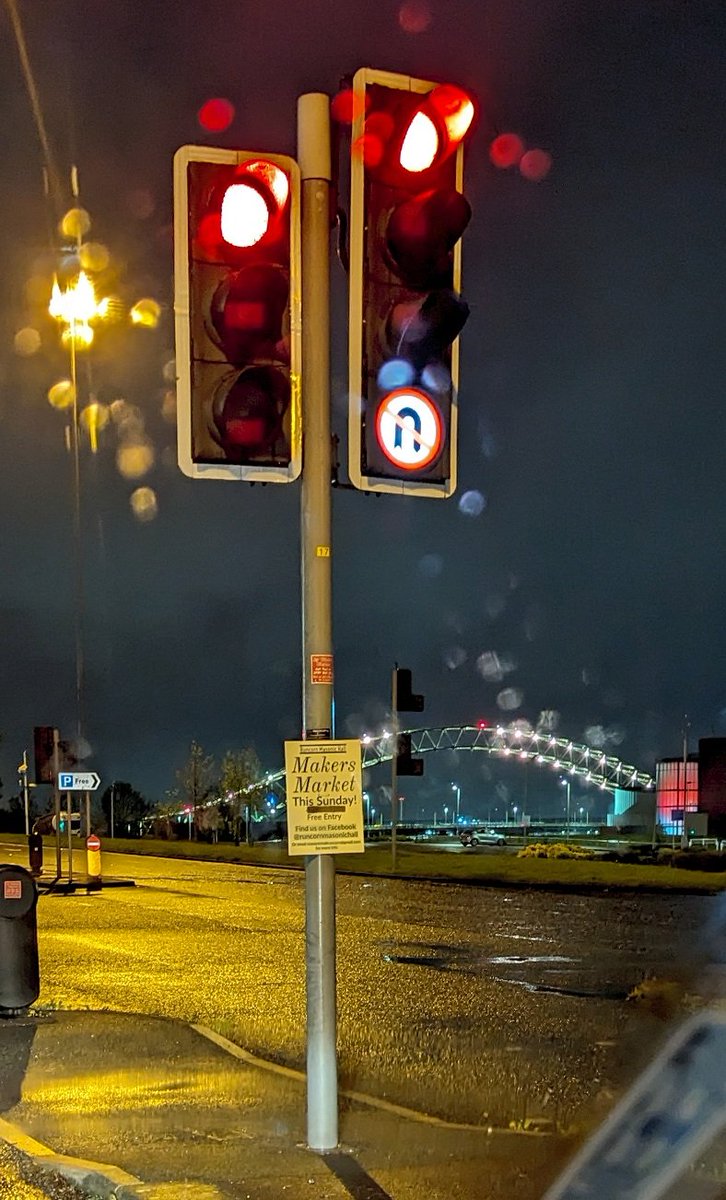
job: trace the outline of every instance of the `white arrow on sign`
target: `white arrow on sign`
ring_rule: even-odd
[[[98,774],[94,772],[80,773],[60,772],[58,776],[58,786],[59,790],[81,791],[95,791],[99,786],[100,782],[100,778]]]

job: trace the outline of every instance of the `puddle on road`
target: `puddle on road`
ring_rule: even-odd
[[[395,949],[382,949],[382,961],[396,965],[425,967],[439,972],[447,972],[487,978],[493,982],[523,989],[533,993],[555,994],[572,997],[623,1001],[627,998],[628,989],[622,986],[592,985],[577,979],[578,973],[584,969],[582,958],[563,955],[482,955],[479,948],[426,943],[414,944],[409,943]],[[539,978],[522,978],[523,970],[539,971]],[[495,973],[489,969],[513,967],[510,975]],[[573,981],[567,982],[568,975]]]

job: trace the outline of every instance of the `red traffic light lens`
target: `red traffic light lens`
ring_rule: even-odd
[[[221,235],[225,242],[239,248],[251,247],[259,243],[268,231],[270,220],[270,210],[265,198],[259,190],[247,182],[233,184],[227,188],[222,199],[221,212]]]
[[[433,90],[425,99],[413,116],[404,135],[399,154],[400,165],[408,172],[419,173],[428,170],[439,159],[454,151],[467,133],[474,118],[474,105],[470,97],[461,89],[453,85],[441,85]]]
[[[288,301],[289,282],[285,270],[272,265],[263,263],[241,269],[226,276],[215,290],[210,307],[211,326],[209,334],[231,362],[242,362],[253,349],[256,358],[279,359],[282,352],[287,358],[287,347],[282,347],[284,316]]]
[[[440,139],[436,126],[429,116],[420,110],[414,116],[407,130],[402,143],[399,158],[402,167],[409,172],[416,173],[427,170],[433,163],[438,152]]]
[[[242,370],[236,377],[219,387],[213,403],[213,436],[232,462],[236,455],[243,459],[256,455],[272,458],[277,454],[282,458],[289,455],[285,441],[282,422],[289,403],[290,388],[285,372],[273,366],[254,366]]]

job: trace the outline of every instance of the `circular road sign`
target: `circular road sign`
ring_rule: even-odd
[[[99,851],[101,845],[100,840],[96,834],[90,834],[86,840],[86,846],[89,851]]]
[[[403,387],[388,392],[380,402],[376,416],[376,436],[381,450],[394,465],[408,471],[420,470],[435,460],[442,451],[444,430],[439,408],[427,394],[417,388]]]

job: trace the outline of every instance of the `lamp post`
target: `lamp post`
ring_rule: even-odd
[[[444,824],[445,826],[448,822],[448,813],[449,809],[447,805],[444,805]]]
[[[62,291],[56,278],[54,279],[48,311],[61,327],[61,342],[69,351],[72,400],[71,445],[73,461],[73,528],[76,564],[76,680],[77,736],[80,744],[83,730],[84,637],[84,569],[81,534],[81,506],[77,353],[90,348],[94,338],[94,325],[108,316],[109,298],[97,300],[93,284],[84,271],[80,270],[78,276]]]
[[[365,804],[366,812],[366,823],[369,827],[371,822],[370,797],[370,794],[367,790],[363,790],[363,799]]]
[[[560,780],[561,785],[566,788],[566,832],[569,836],[570,829],[571,799],[571,784],[570,780],[565,778]]]
[[[456,793],[455,818],[455,822],[458,828],[460,816],[460,803],[461,789],[459,785],[454,782],[451,783],[451,789]]]

